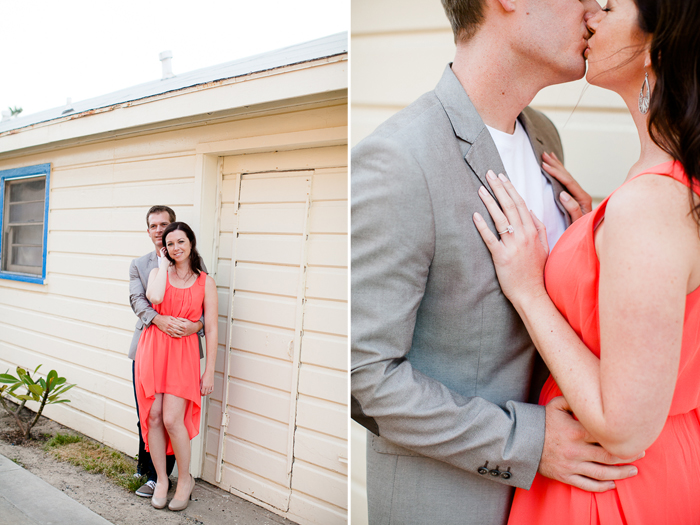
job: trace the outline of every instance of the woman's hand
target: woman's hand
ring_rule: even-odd
[[[548,254],[548,246],[545,226],[529,211],[524,201],[507,178],[501,174],[498,177],[490,170],[487,175],[491,188],[501,204],[502,210],[484,187],[480,188],[479,194],[490,214],[501,237],[500,242],[489,228],[479,213],[474,213],[473,220],[492,256],[502,290],[511,302],[515,303],[524,299],[546,294],[543,276],[543,270]]]
[[[542,157],[543,161],[542,168],[549,174],[560,182],[569,192],[562,192],[559,196],[560,201],[569,214],[573,222],[592,210],[592,201],[591,197],[578,183],[565,168],[561,161],[558,159],[554,153],[549,154],[545,152]]]
[[[168,248],[162,247],[159,253],[160,258],[161,257],[159,265],[160,268],[163,268],[168,269],[171,264],[167,257],[166,258],[167,249]]]
[[[206,369],[200,380],[200,392],[202,396],[206,396],[212,393],[214,388],[214,372]]]

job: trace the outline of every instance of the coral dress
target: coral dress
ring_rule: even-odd
[[[660,436],[646,451],[645,457],[635,462],[639,472],[637,476],[616,482],[616,489],[601,493],[590,493],[550,479],[537,474],[530,490],[517,489],[508,525],[532,524],[565,525],[611,524],[648,525],[673,524],[700,524],[700,388],[700,287],[687,295],[679,371],[669,416]],[[562,236],[550,256],[545,269],[545,279],[547,290],[555,305],[582,340],[595,355],[600,357],[600,337],[598,303],[599,263],[594,246],[594,229],[604,216],[607,198],[595,211],[578,220]],[[689,182],[680,163],[668,162],[643,172],[669,176],[688,186]],[[550,375],[539,397],[543,406],[562,393]],[[700,194],[700,188],[693,189]]]
[[[198,335],[196,333],[182,338],[171,338],[151,323],[144,331],[140,339],[136,355],[135,373],[136,389],[142,435],[147,451],[149,451],[148,432],[148,418],[156,393],[166,393],[188,400],[184,418],[185,426],[191,439],[199,433],[201,404],[200,385],[200,355]],[[184,289],[171,286],[168,275],[163,302],[152,307],[160,314],[189,319],[193,322],[200,321],[202,314],[207,274],[202,271],[193,284]],[[167,454],[173,454],[171,443],[166,431]]]

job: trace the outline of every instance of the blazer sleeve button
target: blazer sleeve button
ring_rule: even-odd
[[[511,478],[511,473],[509,472],[504,472],[502,473],[501,474],[501,478],[506,480]]]
[[[492,476],[497,477],[502,474],[501,473],[499,470],[495,469],[491,470],[489,472]]]
[[[479,474],[484,475],[488,473],[489,472],[488,469],[482,466],[483,467],[479,467],[478,472]]]

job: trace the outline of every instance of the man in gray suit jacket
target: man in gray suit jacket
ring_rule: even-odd
[[[580,78],[586,69],[583,55],[588,34],[584,19],[600,8],[593,0],[546,0],[515,2],[508,0],[442,0],[454,30],[457,49],[454,63],[447,67],[437,87],[383,124],[352,151],[352,388],[354,417],[373,432],[368,434],[367,479],[370,524],[444,524],[506,523],[514,487],[529,488],[536,472],[591,491],[612,489],[612,480],[627,478],[635,472],[588,440],[584,429],[569,413],[562,397],[543,407],[535,404],[547,372],[516,312],[501,292],[489,252],[472,222],[474,211],[491,221],[477,193],[481,186],[488,188],[486,172],[506,173],[492,133],[513,134],[521,125],[529,137],[536,174],[551,184],[543,198],[555,201],[567,225],[569,217],[556,197],[564,188],[541,169],[542,152],[554,152],[563,159],[558,132],[545,115],[526,107],[541,87]]]
[[[138,317],[128,356],[133,361],[136,355],[138,345],[143,329],[152,324],[156,325],[160,330],[172,337],[179,338],[200,332],[200,358],[204,356],[201,339],[203,335],[203,318],[195,324],[188,320],[165,315],[158,314],[147,299],[145,294],[151,270],[158,267],[159,254],[163,246],[162,233],[168,225],[176,220],[175,212],[167,206],[156,205],[150,208],[146,215],[147,227],[147,232],[154,245],[155,250],[139,258],[132,260],[129,271],[130,285],[130,303],[133,311]],[[148,476],[148,480],[136,491],[137,495],[144,497],[152,497],[157,476],[150,457],[150,453],[146,452],[141,432],[140,423],[138,421],[139,437],[139,450],[138,473]],[[170,454],[166,458],[167,471],[168,477],[172,472],[175,462],[175,456]],[[134,378],[134,363],[132,363],[132,381]],[[136,399],[135,384],[134,380],[134,395]],[[138,401],[136,401],[137,413],[138,418]],[[206,272],[206,268],[202,262],[202,267]]]

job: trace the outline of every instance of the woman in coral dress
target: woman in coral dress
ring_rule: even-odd
[[[176,492],[168,507],[172,510],[182,510],[187,507],[194,485],[194,478],[189,475],[190,457],[190,440],[198,434],[200,425],[201,397],[213,392],[217,341],[217,296],[215,281],[202,270],[194,234],[187,224],[174,221],[164,231],[160,265],[150,273],[146,295],[159,314],[199,321],[203,312],[206,340],[206,369],[200,379],[199,342],[197,333],[179,339],[170,337],[151,324],[143,333],[138,346],[135,367],[136,390],[139,406],[140,422],[146,448],[150,453],[158,478],[152,499],[153,507],[165,508],[168,488],[166,465],[166,454],[175,454],[179,475]]]
[[[615,482],[615,488],[604,493],[590,493],[538,475],[529,491],[517,489],[509,524],[700,524],[700,200],[700,38],[700,3],[696,0],[609,0],[607,7],[588,21],[592,36],[587,50],[589,82],[616,91],[625,101],[638,128],[642,154],[621,186],[593,212],[576,221],[559,240],[542,271],[548,253],[543,225],[529,213],[525,204],[505,178],[492,179],[491,186],[504,212],[487,193],[482,197],[502,237],[499,241],[477,213],[474,221],[492,254],[503,291],[517,309],[552,374],[541,392],[541,405],[563,394],[572,411],[595,441],[616,457],[632,458],[645,451],[645,456],[634,462],[639,475]]]

